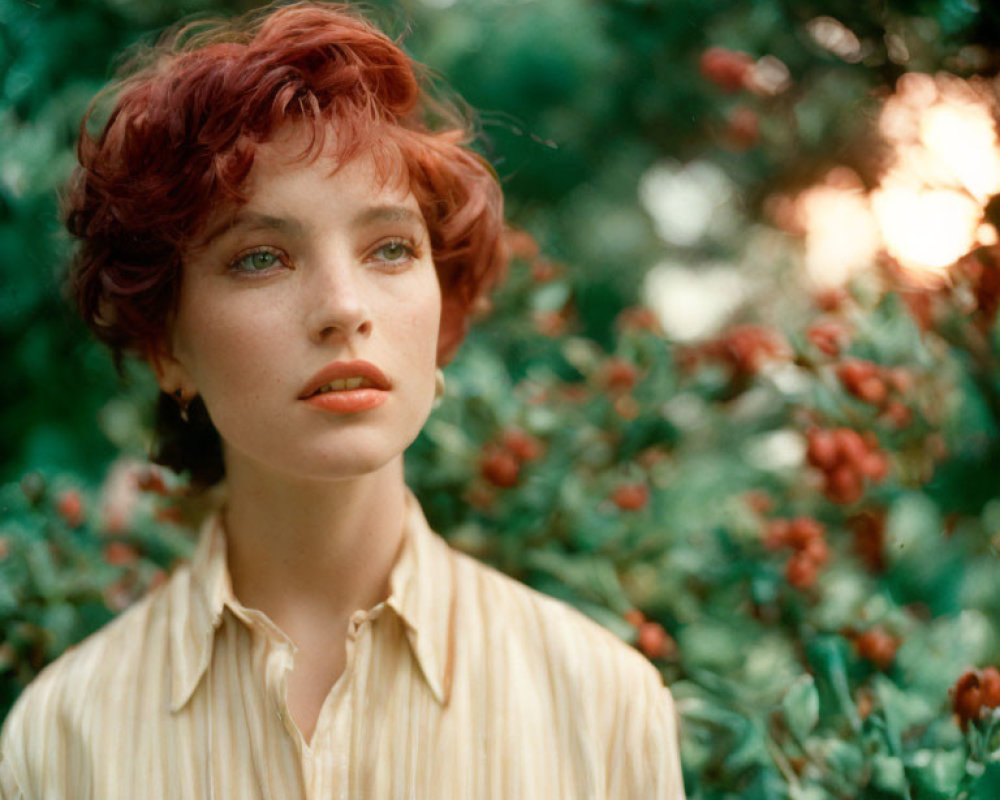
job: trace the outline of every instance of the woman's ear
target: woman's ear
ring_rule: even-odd
[[[187,371],[181,363],[174,355],[170,346],[164,339],[151,344],[145,349],[144,356],[152,371],[161,390],[166,393],[173,395],[177,390],[181,391],[182,396],[194,396],[197,391]]]

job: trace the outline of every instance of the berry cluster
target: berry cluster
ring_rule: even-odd
[[[539,440],[522,430],[515,428],[508,428],[501,432],[499,442],[491,442],[484,447],[483,456],[480,462],[480,472],[484,479],[494,486],[508,489],[518,483],[521,468],[525,462],[538,459],[542,453],[542,446]]]
[[[888,475],[889,463],[887,456],[880,448],[876,437],[869,432],[863,435],[852,429],[844,427],[832,429],[815,428],[807,432],[808,445],[806,454],[808,463],[822,472],[824,479],[823,492],[832,502],[846,505],[856,502],[864,495],[865,479],[879,483]]]
[[[837,368],[837,374],[845,390],[860,400],[881,410],[883,418],[899,427],[905,427],[912,420],[912,413],[901,399],[913,386],[913,377],[909,371],[901,367],[887,368],[872,362],[856,359],[843,361]]]
[[[979,720],[984,714],[986,710],[1000,707],[1000,672],[995,666],[989,666],[981,670],[971,669],[963,672],[949,692],[952,698],[952,706],[960,726],[965,732],[969,722]]]
[[[825,536],[825,527],[814,518],[803,516],[790,519],[773,519],[765,527],[763,539],[765,545],[768,549],[775,550],[790,548],[794,551],[786,564],[785,577],[789,584],[796,589],[807,589],[815,583],[819,570],[829,561],[830,553]]]
[[[833,357],[838,357],[850,340],[850,332],[844,323],[831,319],[826,319],[815,322],[806,331],[806,337],[811,344],[826,355]]]
[[[767,327],[754,325],[739,325],[729,329],[721,336],[692,348],[678,350],[678,357],[683,368],[692,369],[696,367],[701,359],[705,358],[725,364],[729,369],[733,380],[756,375],[766,363],[774,360],[786,358],[790,355],[790,350],[785,340],[775,331]]]

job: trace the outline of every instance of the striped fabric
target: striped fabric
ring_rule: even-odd
[[[673,703],[657,672],[641,655],[567,605],[536,592],[452,548],[431,531],[415,498],[408,492],[406,530],[386,601],[351,616],[346,667],[324,701],[311,742],[305,742],[285,706],[286,674],[294,662],[295,646],[263,613],[244,607],[232,594],[225,559],[224,533],[218,512],[206,519],[194,558],[154,592],[48,667],[23,693],[5,723],[0,744],[0,798],[147,800],[341,798],[355,800],[529,800],[683,798]]]

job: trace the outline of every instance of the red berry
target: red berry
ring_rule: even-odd
[[[615,489],[611,496],[612,500],[618,508],[624,511],[636,511],[641,509],[646,506],[649,498],[649,491],[646,485],[637,483],[621,485]]]
[[[838,322],[826,321],[828,322],[818,322],[807,329],[806,336],[810,343],[825,354],[834,357],[839,355],[848,342],[849,336],[846,328]]]
[[[835,434],[838,454],[841,460],[854,467],[858,466],[867,454],[868,448],[863,438],[857,431],[847,428],[837,428]]]
[[[757,113],[748,107],[741,106],[734,109],[728,117],[724,135],[726,141],[732,149],[739,151],[749,150],[760,141],[760,122]]]
[[[512,454],[521,463],[534,460],[540,456],[542,448],[539,440],[522,430],[514,428],[508,428],[501,435],[501,445]]]
[[[80,526],[84,519],[82,498],[79,491],[75,489],[71,489],[63,492],[59,495],[57,502],[57,511],[69,527],[74,528]]]
[[[873,376],[862,381],[858,384],[855,392],[856,396],[863,401],[871,405],[880,406],[884,403],[888,396],[888,390],[886,384],[881,378]]]
[[[826,470],[834,466],[837,460],[838,452],[837,439],[833,431],[818,429],[814,429],[807,434],[808,439],[807,458],[810,464],[821,469]]]
[[[994,666],[988,666],[981,671],[981,686],[983,703],[990,708],[995,708],[1000,706],[1000,671]]]
[[[848,294],[845,290],[837,288],[833,288],[819,291],[813,298],[815,305],[822,311],[827,312],[834,312],[839,311],[846,302],[848,298]]]
[[[875,627],[866,631],[858,637],[855,645],[860,656],[870,661],[881,670],[887,669],[894,660],[898,644],[895,638],[880,627]]]
[[[659,319],[654,311],[646,307],[640,306],[633,306],[624,309],[619,315],[616,322],[621,331],[632,332],[649,331],[655,333],[661,333],[662,329]]]
[[[601,384],[608,390],[614,392],[626,392],[630,390],[636,385],[638,378],[638,371],[634,365],[620,358],[611,358],[606,361],[602,368],[601,375]]]
[[[898,429],[906,428],[912,421],[913,415],[911,409],[902,402],[894,399],[889,401],[886,405],[882,415],[884,419]]]
[[[624,613],[624,618],[629,624],[637,628],[646,621],[646,617],[641,610],[633,608]]]
[[[814,585],[818,574],[818,567],[812,559],[801,553],[796,553],[787,561],[785,573],[786,579],[791,586],[797,589],[806,589]]]
[[[646,621],[638,626],[637,640],[639,648],[648,658],[661,658],[671,654],[675,651],[676,645],[672,638],[658,622]]]
[[[883,480],[887,477],[889,470],[889,463],[887,458],[884,453],[878,452],[868,453],[860,466],[861,473],[873,481],[878,482]]]
[[[846,505],[853,503],[860,499],[863,494],[863,484],[860,476],[853,468],[845,464],[837,467],[827,474],[826,494],[833,502]]]
[[[745,53],[721,47],[710,47],[703,52],[700,59],[700,71],[703,76],[727,92],[736,92],[745,86],[750,70],[754,63],[752,57]]]
[[[769,522],[764,531],[763,541],[765,546],[771,550],[778,550],[789,545],[789,535],[791,526],[788,520],[782,519],[776,519]]]
[[[823,538],[814,538],[805,545],[802,550],[802,555],[809,558],[818,567],[822,567],[829,561],[830,553],[826,540]]]
[[[914,381],[912,373],[904,367],[896,367],[888,371],[887,377],[894,390],[901,394],[905,394],[912,388]]]
[[[968,670],[959,677],[951,690],[953,705],[953,709],[957,716],[962,730],[966,729],[969,721],[979,719],[983,707],[980,677],[976,670]]]
[[[138,559],[138,554],[134,547],[124,542],[118,541],[111,541],[103,548],[103,557],[106,562],[114,566],[124,566],[134,562]]]
[[[507,488],[514,486],[518,482],[519,470],[519,463],[513,454],[505,450],[495,450],[485,456],[481,463],[481,474],[489,482],[496,486]]]
[[[755,375],[768,361],[787,356],[790,351],[786,342],[777,332],[767,327],[755,325],[739,325],[729,329],[721,339],[707,345],[709,352],[719,355],[728,362],[735,375]]]
[[[563,315],[555,311],[535,312],[534,317],[537,330],[541,335],[554,338],[560,336],[565,332],[567,325],[567,320]]]
[[[803,549],[812,541],[818,539],[822,539],[824,532],[823,526],[813,518],[803,516],[795,518],[791,521],[789,527],[788,542],[797,549]]]

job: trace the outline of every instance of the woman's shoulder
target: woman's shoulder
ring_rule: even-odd
[[[158,681],[168,682],[167,663],[171,600],[188,589],[189,567],[185,564],[176,569],[167,581],[148,593],[102,627],[65,651],[43,669],[21,693],[4,722],[2,744],[6,756],[17,740],[32,736],[36,732],[67,731],[72,728],[72,721],[86,715],[88,709],[112,705],[141,677],[144,685],[152,690]]]
[[[455,551],[458,565],[455,590],[458,594],[459,605],[469,609],[464,622],[505,637],[508,647],[515,646],[525,649],[566,674],[580,672],[585,664],[590,671],[614,672],[632,685],[638,680],[663,686],[659,673],[647,658],[612,632],[566,602],[538,591],[493,567],[459,551]]]
[[[673,699],[658,670],[642,653],[569,604],[542,593],[459,551],[455,556],[457,604],[463,611],[456,639],[464,642],[464,667],[470,671],[470,680],[480,687],[503,684],[505,675],[511,684],[507,697],[513,704],[525,700],[551,707],[559,718],[574,718],[574,738],[591,743],[586,757],[601,760],[610,797],[685,797],[679,760],[678,718]]]

